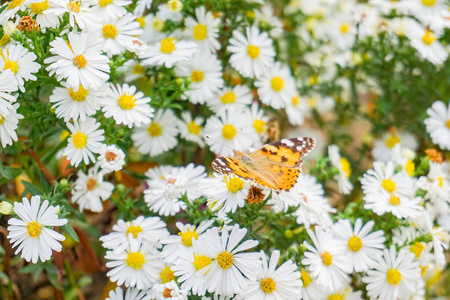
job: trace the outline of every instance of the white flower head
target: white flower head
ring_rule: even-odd
[[[200,116],[193,117],[189,111],[183,111],[181,114],[181,119],[176,124],[180,133],[181,137],[186,140],[191,141],[197,143],[200,147],[204,147],[205,144],[203,140],[204,134],[203,130],[204,118]]]
[[[337,177],[338,179],[339,189],[342,194],[347,195],[352,191],[353,187],[352,183],[348,179],[351,174],[351,167],[349,161],[345,158],[340,155],[338,147],[335,145],[331,145],[328,147],[328,151],[331,162],[334,167],[338,168],[339,174]]]
[[[0,114],[0,139],[2,147],[4,148],[8,145],[12,145],[15,141],[19,140],[17,135],[16,130],[18,126],[19,120],[24,118],[24,116],[16,112],[19,107],[19,103],[13,103],[10,108],[9,104],[6,108],[6,115]]]
[[[198,45],[194,42],[180,40],[179,42],[176,37],[166,37],[161,40],[154,45],[150,45],[147,50],[148,51],[139,58],[143,59],[142,65],[147,66],[164,66],[170,68],[179,62],[189,60],[197,50]]]
[[[103,144],[99,154],[98,160],[101,168],[104,173],[108,173],[121,170],[123,165],[125,164],[125,155],[123,151],[115,145],[111,145],[107,146]]]
[[[450,150],[450,104],[446,105],[441,101],[435,101],[431,107],[427,109],[428,118],[424,122],[426,126],[427,131],[430,135],[433,142],[443,149]]]
[[[190,17],[186,18],[185,23],[186,29],[189,33],[192,38],[199,44],[201,50],[205,50],[209,51],[213,53],[220,48],[220,44],[218,40],[219,35],[218,33],[218,29],[220,22],[220,18],[215,18],[211,12],[207,12],[205,6],[198,6],[195,10],[196,19]]]
[[[62,18],[64,14],[69,13],[69,23],[72,28],[76,28],[77,25],[81,30],[93,30],[99,26],[99,21],[97,17],[92,10],[91,7],[92,2],[89,0],[83,0],[79,1],[71,0],[53,0],[53,7],[45,10],[43,14],[55,15]]]
[[[145,300],[147,297],[147,291],[145,291],[135,288],[128,288],[125,293],[121,287],[117,287],[115,290],[111,290],[109,293],[108,298],[105,299],[108,300]]]

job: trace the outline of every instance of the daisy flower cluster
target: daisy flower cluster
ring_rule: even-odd
[[[339,299],[425,299],[450,297],[447,290],[450,234],[450,95],[448,91],[450,28],[449,2],[442,0],[191,1],[169,0],[10,0],[0,5],[0,213],[5,225],[0,243],[0,277],[10,288],[0,290],[1,300],[18,297],[46,296],[60,299],[77,294],[79,298],[120,300]],[[307,149],[303,137],[312,137],[314,149]],[[217,157],[222,167],[211,169],[211,162]],[[29,282],[26,273],[32,273],[35,282]]]

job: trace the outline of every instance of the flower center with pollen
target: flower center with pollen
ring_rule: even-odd
[[[19,6],[23,4],[22,3],[25,1],[23,0],[14,0],[8,3],[8,7],[10,10]]]
[[[109,162],[115,161],[115,160],[117,156],[118,155],[112,152],[106,152],[105,157],[105,159]]]
[[[117,28],[113,25],[111,24],[107,24],[103,26],[103,34],[105,38],[115,38],[117,36],[118,32]]]
[[[105,7],[110,4],[113,3],[113,0],[99,0],[99,2],[98,2],[100,7]]]
[[[199,24],[195,26],[193,30],[193,36],[195,40],[199,41],[204,40],[207,36],[207,28],[206,26],[202,24]]]
[[[94,178],[90,178],[86,183],[86,189],[89,191],[91,191],[97,188],[98,187],[98,183],[96,179]]]
[[[396,144],[400,142],[400,140],[398,136],[394,134],[392,135],[387,139],[386,139],[385,143],[388,148],[393,148]]]
[[[254,45],[249,45],[247,49],[247,54],[253,59],[259,58],[258,57],[260,53],[260,51],[259,47],[258,47]]]
[[[81,85],[79,85],[79,88],[77,92],[74,92],[72,88],[68,89],[68,94],[74,101],[78,101],[80,102],[85,101],[88,94],[88,90],[84,89],[85,88]]]
[[[142,253],[138,252],[129,252],[126,259],[126,264],[130,267],[134,269],[139,270],[143,267],[144,263],[146,262],[145,257]]]
[[[436,1],[437,0],[422,0],[422,4],[425,6],[426,6],[430,7],[435,5]]]
[[[191,80],[194,82],[200,82],[202,81],[204,77],[204,73],[203,72],[198,70],[194,70],[191,74]]]
[[[276,289],[276,285],[275,281],[271,278],[266,278],[262,280],[261,279],[260,286],[261,290],[266,294],[274,292]]]
[[[198,239],[198,234],[195,230],[195,228],[192,232],[189,227],[186,232],[181,232],[177,234],[181,236],[181,241],[183,245],[187,247],[191,247],[192,245],[192,240],[193,238]]]
[[[230,140],[234,138],[237,132],[234,126],[229,124],[227,124],[223,126],[223,128],[222,133],[224,138],[228,140]]]
[[[261,120],[257,119],[255,119],[253,123],[253,126],[256,132],[260,134],[262,134],[264,131],[265,122]]]
[[[212,263],[212,259],[204,255],[199,255],[196,253],[194,253],[194,260],[193,265],[194,267],[197,271],[200,270],[206,266]]]
[[[423,43],[429,46],[435,41],[437,40],[437,39],[430,30],[427,29],[423,37],[422,38]]]
[[[271,79],[271,86],[273,90],[277,92],[281,91],[284,85],[283,79],[282,78],[277,76]]]
[[[132,109],[135,105],[136,100],[135,100],[133,95],[122,94],[119,98],[118,101],[119,106],[123,109],[126,110]]]
[[[321,254],[322,261],[325,266],[327,266],[331,265],[333,260],[332,259],[332,255],[328,252],[327,251]]]
[[[166,298],[172,298],[171,291],[172,293],[172,289],[170,289],[166,288],[163,292],[163,297]]]
[[[341,294],[332,294],[326,299],[329,300],[344,300],[344,296]]]
[[[227,188],[230,193],[235,193],[243,189],[245,184],[243,180],[237,177],[232,177],[226,176],[225,179],[225,183],[226,181]]]
[[[46,10],[49,8],[48,1],[49,0],[44,0],[44,1],[36,3],[34,3],[30,4],[30,9],[31,9],[33,13],[38,15],[44,13],[42,12]]]
[[[72,1],[68,3],[67,2],[67,7],[69,11],[76,13],[79,13],[81,10],[81,2],[77,1]]]
[[[348,241],[348,247],[351,251],[355,252],[359,251],[362,247],[362,243],[360,238],[355,235],[353,235]]]
[[[223,269],[225,270],[231,267],[233,263],[233,255],[230,253],[226,251],[222,251],[224,252],[219,253],[216,258],[219,266]]]
[[[395,182],[390,179],[384,179],[382,182],[382,187],[389,193],[391,193],[395,191],[396,190],[396,186]]]
[[[3,69],[4,70],[10,69],[14,74],[17,74],[19,67],[17,61],[6,60]]]
[[[141,226],[137,225],[132,225],[127,228],[126,235],[128,236],[129,232],[130,233],[132,234],[134,238],[137,238],[139,233],[143,231],[143,228]]]
[[[219,98],[221,98],[221,102],[225,104],[231,104],[235,102],[236,100],[236,96],[234,92],[228,92],[226,93]]]
[[[193,134],[198,135],[200,132],[201,128],[202,127],[198,125],[194,122],[196,121],[191,121],[187,126],[189,132]]]
[[[173,38],[166,38],[161,41],[161,45],[160,49],[162,53],[170,54],[171,53],[175,50],[175,42]]]
[[[164,268],[161,268],[161,272],[159,277],[162,281],[162,283],[166,283],[171,281],[175,279],[174,271],[171,270],[169,266],[165,266]]]
[[[448,119],[445,124],[446,124],[446,126],[449,130],[450,128],[450,119]]]
[[[147,127],[147,131],[150,136],[155,137],[160,136],[162,133],[162,128],[158,123],[154,122],[153,122]]]
[[[395,286],[396,285],[398,285],[402,279],[402,276],[400,272],[396,269],[389,269],[387,273],[386,274],[386,278],[387,282]]]
[[[424,244],[420,242],[413,243],[410,247],[411,252],[415,254],[416,258],[419,258],[422,252],[425,248],[425,246]]]
[[[341,168],[343,173],[345,173],[347,179],[348,178],[349,178],[351,174],[351,169],[350,164],[347,159],[343,158],[341,158],[340,161]]]
[[[40,234],[42,229],[42,225],[40,223],[36,221],[33,221],[27,224],[27,234],[32,238],[37,238]]]
[[[86,58],[82,55],[80,55],[82,54],[78,55],[73,59],[73,63],[77,68],[81,69],[87,66],[87,62]]]
[[[73,135],[72,134],[73,139],[72,141],[74,145],[77,149],[80,149],[85,147],[87,143],[87,135],[79,131],[77,131],[77,133]]]
[[[306,269],[302,269],[301,272],[301,277],[303,281],[303,285],[305,288],[309,286],[312,281],[312,280],[307,270]]]

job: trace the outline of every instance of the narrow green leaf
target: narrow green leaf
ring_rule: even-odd
[[[31,183],[23,180],[20,181],[24,184],[25,188],[25,190],[22,196],[26,194],[28,192],[32,194],[33,195],[42,195],[43,193],[40,189]]]
[[[72,227],[67,223],[66,224],[62,226],[62,228],[72,239],[78,243],[79,241],[78,237],[76,233]]]

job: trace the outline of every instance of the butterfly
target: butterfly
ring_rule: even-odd
[[[276,191],[289,191],[296,183],[301,172],[300,167],[303,162],[301,158],[314,148],[315,142],[313,138],[306,137],[300,138],[285,139],[265,145],[259,149],[249,153],[234,151],[235,157],[220,157],[215,159],[211,165],[214,170],[224,175],[233,174],[239,177]]]

